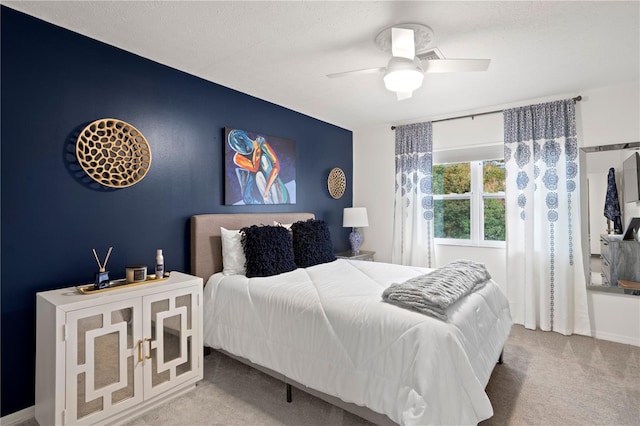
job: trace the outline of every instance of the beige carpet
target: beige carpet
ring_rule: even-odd
[[[494,416],[480,425],[640,425],[640,348],[581,336],[564,336],[557,333],[527,330],[521,326],[514,326],[505,348],[505,363],[496,367],[486,389],[494,408]]]
[[[640,425],[640,348],[581,336],[563,336],[556,333],[527,330],[520,326],[514,326],[505,348],[504,364],[496,366],[487,388],[495,414],[480,425]],[[366,421],[293,388],[293,403],[286,403],[284,384],[215,351],[205,358],[205,377],[195,390],[132,421],[128,425],[365,425]]]

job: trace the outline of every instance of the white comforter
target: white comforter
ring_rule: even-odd
[[[204,290],[204,341],[207,346],[219,348],[281,373],[304,385],[386,415],[395,422],[403,424],[474,424],[493,415],[493,410],[484,390],[512,325],[507,301],[495,283],[489,282],[487,286],[452,305],[447,311],[447,322],[382,302],[381,293],[388,285],[428,272],[429,269],[381,263],[338,259],[333,262],[266,278],[247,278],[243,275],[225,276],[219,273],[210,278]]]

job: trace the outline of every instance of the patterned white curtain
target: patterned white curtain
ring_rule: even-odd
[[[574,333],[591,335],[589,322],[580,228],[580,213],[578,147],[575,124],[575,101],[570,99],[507,110],[504,111],[504,155],[506,172],[507,262],[507,293],[514,322],[529,328],[556,331],[566,335]]]
[[[435,267],[434,250],[434,240],[432,180],[432,126],[430,122],[398,126],[395,131],[395,158],[396,170],[393,239],[392,262],[397,264],[430,267]]]

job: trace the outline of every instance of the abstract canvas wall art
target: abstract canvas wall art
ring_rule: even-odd
[[[296,154],[295,141],[288,139],[261,134],[233,128],[224,128],[225,161],[225,205],[296,204],[296,170],[295,166]]]

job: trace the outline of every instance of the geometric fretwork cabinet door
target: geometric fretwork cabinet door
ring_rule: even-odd
[[[150,409],[167,399],[172,398],[194,388],[197,381],[203,378],[202,345],[202,279],[175,271],[165,280],[133,287],[124,287],[97,294],[82,294],[73,287],[37,293],[36,380],[36,420],[42,425],[80,425],[121,423]]]
[[[125,409],[139,404],[143,399],[143,372],[141,368],[136,368],[137,356],[137,341],[141,338],[142,324],[142,313],[141,300],[127,300],[67,313],[66,368],[66,423],[77,424],[92,424]]]
[[[197,373],[196,368],[198,361],[196,357],[200,356],[201,347],[194,347],[194,335],[199,326],[199,318],[191,313],[196,310],[197,294],[194,289],[185,289],[181,291],[154,294],[143,299],[143,339],[142,343],[144,350],[144,396],[153,396],[163,392],[168,388],[180,383],[191,380]]]

